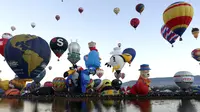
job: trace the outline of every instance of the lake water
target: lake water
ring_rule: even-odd
[[[102,101],[101,100],[97,101],[93,101],[89,100],[85,101],[69,101],[63,98],[56,98],[52,101],[25,101],[17,99],[1,99],[0,102],[0,112],[200,112],[200,101],[194,100],[151,100],[135,101],[137,100],[129,101],[106,100]]]

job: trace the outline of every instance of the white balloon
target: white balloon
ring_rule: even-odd
[[[174,75],[174,82],[182,89],[188,89],[192,84],[194,80],[194,76],[192,75],[193,74],[187,71],[180,71],[178,72]]]
[[[31,24],[31,25],[33,29],[36,25],[33,21]]]

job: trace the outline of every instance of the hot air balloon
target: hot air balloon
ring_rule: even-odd
[[[2,35],[2,39],[3,38],[9,39],[13,37],[12,36],[10,33],[3,33]]]
[[[50,71],[52,68],[52,66],[47,67],[49,68]]]
[[[197,39],[199,34],[199,29],[197,28],[192,28],[192,32],[193,36]]]
[[[193,7],[189,3],[185,2],[176,2],[174,3],[167,7],[168,8],[164,11],[163,16],[163,20],[167,27],[175,33],[179,35],[180,37],[180,41],[182,41],[181,35],[182,37],[182,35],[185,31],[189,25],[193,17],[194,11]]]
[[[137,18],[132,18],[134,19],[131,19],[130,23],[133,28],[134,26],[135,30],[138,26],[140,22],[141,21]]]
[[[55,18],[57,21],[60,20],[60,16],[58,15],[56,15]]]
[[[43,70],[38,76],[33,79],[35,83],[40,83],[40,81],[44,78],[46,74],[46,70]]]
[[[33,27],[34,29],[36,25],[33,21],[31,24],[32,29]]]
[[[179,36],[179,35],[176,34],[172,31],[165,25],[163,25],[161,29],[161,34],[165,40],[167,40],[171,45],[172,43],[172,47],[173,47],[173,43],[176,41]]]
[[[11,30],[14,31],[16,30],[16,27],[15,26],[11,26]]]
[[[196,61],[200,61],[200,48],[198,48],[194,49],[191,53],[191,55]],[[199,62],[199,64],[200,64],[200,63]]]
[[[5,38],[1,38],[0,41],[0,53],[3,57],[4,55],[4,50],[7,43],[9,39]]]
[[[181,89],[185,90],[189,88],[192,84],[194,80],[194,76],[192,75],[193,74],[187,71],[181,71],[177,72],[174,76],[174,81]]]
[[[137,12],[141,14],[143,12],[145,7],[144,4],[141,3],[137,5],[136,6],[135,8]]]
[[[84,10],[81,6],[78,10],[81,14]]]
[[[113,8],[115,9],[113,10],[116,15],[118,15],[119,11],[120,13],[120,8],[116,7],[117,8]]]
[[[68,51],[69,49],[68,58],[67,58],[74,66],[80,59],[80,46],[77,41],[75,42],[71,42],[69,45]]]
[[[50,41],[50,45],[51,49],[58,58],[58,62],[59,60],[59,59],[62,55],[67,49],[68,48],[68,44],[67,40],[61,37],[55,37]]]
[[[8,41],[5,48],[5,54],[4,54],[6,61],[11,68],[20,79],[32,79],[36,77],[45,69],[48,64],[51,57],[51,52],[48,44],[45,40],[40,37],[33,35],[25,34],[21,34],[15,36]]]

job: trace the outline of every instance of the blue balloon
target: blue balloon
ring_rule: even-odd
[[[38,76],[45,68],[48,64],[50,60],[51,56],[51,53],[50,48],[48,44],[45,40],[40,37],[32,35],[26,34],[20,34],[22,35],[17,35],[10,39],[8,41],[5,47],[5,51],[4,52],[6,61],[11,68],[16,74],[19,78],[24,79],[29,78],[27,79],[32,79]]]
[[[89,68],[93,67],[97,69],[98,68],[100,67],[101,61],[100,63],[99,53],[97,51],[93,50],[91,51],[90,51],[87,57],[87,59],[84,55],[84,59],[86,67]]]
[[[36,83],[38,83],[44,78],[46,74],[46,70],[43,70],[40,74],[33,79]]]
[[[87,86],[90,82],[89,70],[88,69],[84,69],[86,70],[81,71],[80,77],[81,85],[82,93],[86,93],[86,90]]]
[[[132,48],[126,48],[122,53],[122,54],[126,54],[126,53],[131,55],[132,56],[131,63],[133,61],[136,55],[136,51]]]

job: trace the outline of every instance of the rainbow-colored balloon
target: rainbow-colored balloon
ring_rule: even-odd
[[[57,77],[53,79],[53,89],[56,91],[61,91],[66,88],[66,83],[64,78],[62,77]]]
[[[186,2],[176,2],[174,3],[167,7],[168,8],[164,11],[163,16],[163,20],[166,26],[175,33],[179,35],[179,36],[183,36],[182,35],[185,31],[189,25],[192,20],[194,14],[194,10],[192,6],[190,6],[192,5]],[[183,38],[180,38],[180,42],[182,39]]]

